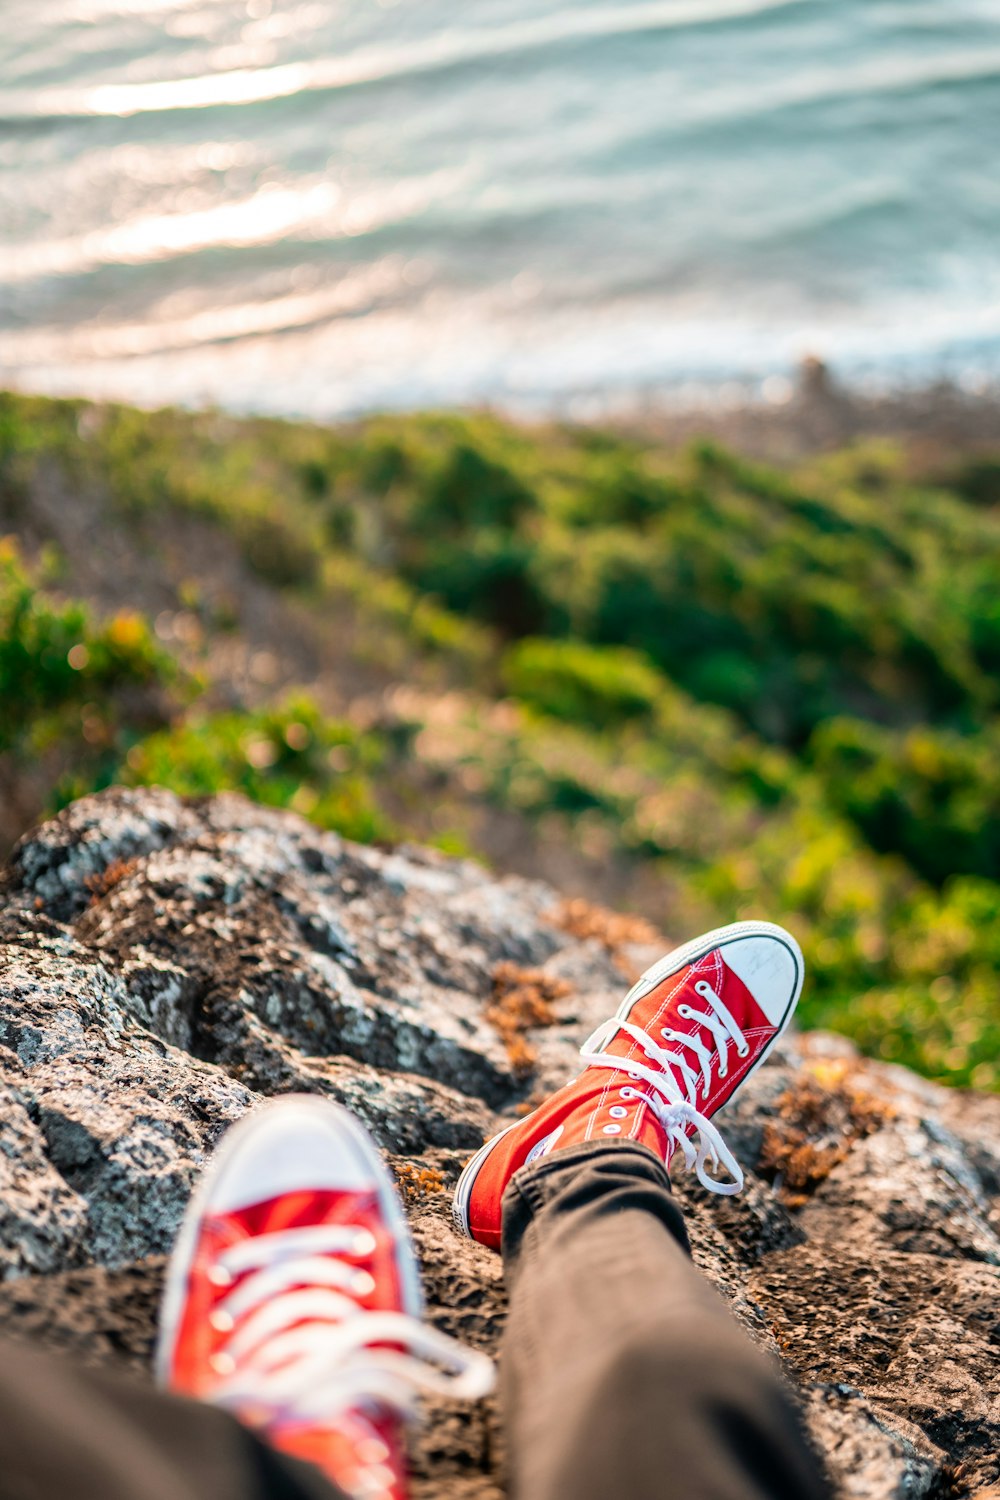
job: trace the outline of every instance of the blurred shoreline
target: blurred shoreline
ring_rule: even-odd
[[[773,375],[753,383],[746,381],[650,388],[647,392],[595,391],[547,401],[504,399],[379,406],[320,415],[298,410],[292,401],[284,410],[280,399],[259,407],[243,401],[219,402],[202,392],[180,400],[147,401],[137,395],[127,399],[61,383],[21,381],[0,367],[0,389],[23,395],[131,406],[140,410],[219,411],[234,418],[272,420],[336,429],[384,415],[400,418],[436,410],[455,414],[483,412],[532,429],[562,422],[577,427],[599,427],[670,448],[701,438],[716,440],[748,457],[783,463],[868,441],[886,440],[904,445],[912,472],[927,471],[950,458],[996,452],[1000,447],[1000,382],[983,382],[977,389],[945,377],[922,384],[853,383],[838,376],[823,360],[808,356],[790,378]]]
[[[794,381],[765,381],[759,393],[736,388],[709,393],[700,401],[650,403],[648,409],[602,419],[617,428],[673,447],[699,437],[711,437],[751,457],[783,462],[868,440],[892,440],[905,444],[915,468],[931,467],[938,458],[997,450],[1000,445],[1000,385],[973,391],[947,379],[921,386],[886,388],[875,393],[839,380],[822,361],[812,358],[802,361]]]

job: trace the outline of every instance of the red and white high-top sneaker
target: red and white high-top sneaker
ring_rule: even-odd
[[[500,1248],[502,1195],[514,1171],[552,1151],[590,1141],[637,1141],[650,1147],[668,1165],[678,1148],[705,1188],[724,1195],[740,1191],[743,1174],[711,1119],[758,1066],[791,1020],[802,986],[804,967],[799,946],[786,930],[769,923],[748,921],[717,929],[667,954],[636,982],[614,1016],[600,1026],[580,1049],[586,1069],[528,1116],[487,1142],[465,1168],[456,1189],[452,1212],[459,1231],[493,1248]],[[706,1162],[731,1174],[732,1181],[720,1182],[706,1172]]]
[[[228,1408],[281,1451],[313,1463],[350,1496],[365,1500],[404,1500],[406,1491],[401,1429],[422,1389],[475,1399],[492,1388],[493,1363],[419,1321],[422,1303],[417,1266],[393,1182],[362,1126],[342,1108],[314,1097],[288,1095],[255,1111],[227,1134],[189,1207],[168,1271],[157,1356],[158,1380],[173,1390]]]

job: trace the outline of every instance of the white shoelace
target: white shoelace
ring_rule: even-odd
[[[660,1035],[666,1042],[690,1048],[696,1055],[701,1075],[680,1053],[661,1048],[644,1029],[614,1017],[601,1024],[581,1047],[581,1057],[588,1066],[612,1068],[648,1084],[653,1092],[634,1091],[637,1098],[644,1099],[663,1127],[669,1140],[679,1147],[689,1168],[694,1165],[699,1182],[711,1192],[729,1196],[742,1190],[744,1174],[715,1125],[696,1108],[699,1088],[704,1099],[712,1089],[712,1066],[718,1060],[718,1077],[727,1077],[730,1041],[741,1058],[750,1052],[745,1036],[719,995],[706,980],[698,980],[693,988],[708,1003],[705,1013],[681,1003],[677,1014],[705,1028],[711,1034],[714,1049],[696,1035],[661,1027]],[[619,1056],[600,1050],[620,1031],[625,1031],[662,1073],[632,1057]],[[734,1180],[728,1184],[708,1175],[704,1165],[709,1159],[715,1172],[724,1167]],[[700,1139],[697,1149],[688,1132],[692,1128]],[[682,1090],[672,1070],[684,1081]]]
[[[214,1328],[231,1334],[213,1360],[222,1379],[211,1399],[229,1409],[266,1411],[268,1426],[279,1427],[302,1422],[331,1422],[348,1408],[385,1409],[405,1420],[413,1416],[418,1393],[434,1393],[453,1398],[476,1399],[492,1390],[495,1370],[490,1359],[403,1312],[366,1310],[356,1299],[373,1289],[369,1272],[335,1257],[368,1255],[375,1246],[368,1229],[349,1226],[317,1226],[261,1235],[240,1242],[219,1255],[209,1274],[218,1287],[240,1281],[211,1314]]]

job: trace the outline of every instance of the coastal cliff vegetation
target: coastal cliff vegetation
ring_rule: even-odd
[[[902,448],[870,443],[779,469],[749,462],[713,443],[668,450],[652,439],[569,425],[519,426],[486,414],[379,417],[335,428],[4,395],[0,403],[0,840],[10,843],[34,817],[109,784],[160,785],[194,797],[232,788],[365,842],[417,838],[524,873],[556,874],[563,889],[631,907],[672,938],[752,912],[786,921],[801,939],[812,976],[800,1010],[805,1023],[839,1028],[868,1052],[950,1083],[1000,1088],[1000,463],[981,456],[925,471]]]

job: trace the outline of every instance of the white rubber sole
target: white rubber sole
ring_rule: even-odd
[[[720,1110],[735,1100],[751,1076],[764,1061],[785,1032],[793,1017],[804,981],[804,961],[799,945],[791,934],[776,924],[759,921],[743,921],[713,930],[669,952],[645,971],[627,993],[613,1017],[617,1021],[627,1020],[634,1006],[666,978],[717,948],[748,937],[770,937],[780,942],[790,951],[795,967],[795,980],[791,997],[773,1037]],[[464,1168],[456,1187],[452,1203],[452,1219],[457,1230],[467,1238],[473,1238],[468,1224],[468,1207],[475,1181],[485,1161],[495,1146],[507,1133],[523,1124],[525,1120],[516,1120],[486,1142]]]
[[[183,1315],[192,1263],[196,1252],[201,1223],[212,1207],[212,1193],[224,1169],[231,1166],[238,1154],[252,1155],[256,1142],[268,1131],[274,1113],[293,1107],[315,1115],[363,1165],[376,1190],[379,1207],[396,1245],[404,1312],[420,1318],[424,1308],[418,1265],[405,1216],[393,1181],[368,1133],[349,1111],[331,1101],[312,1095],[285,1095],[258,1106],[229,1129],[214,1154],[189,1202],[169,1263],[162,1301],[154,1368],[157,1384],[169,1388],[176,1342]]]

